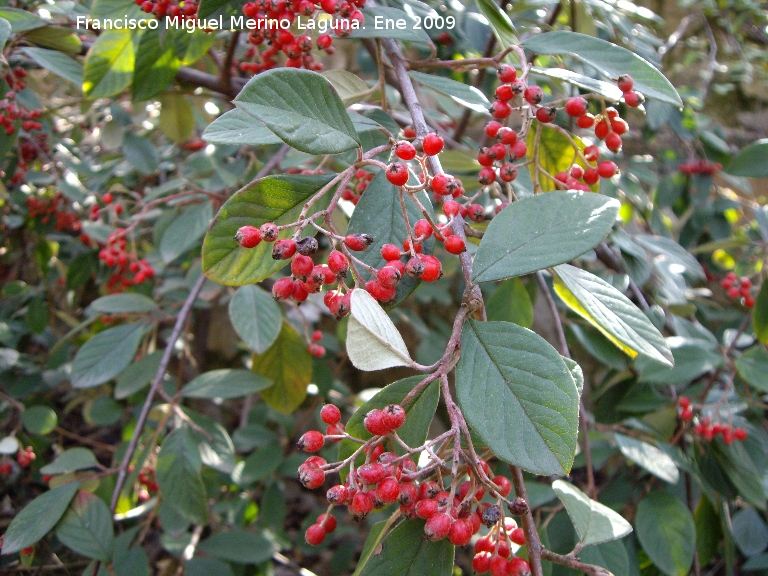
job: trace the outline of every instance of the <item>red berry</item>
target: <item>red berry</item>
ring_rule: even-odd
[[[619,152],[622,147],[622,141],[621,137],[618,133],[614,132],[610,132],[605,139],[606,147],[611,151],[615,153]]]
[[[297,446],[302,450],[306,452],[316,452],[322,448],[324,444],[324,435],[318,431],[308,431],[299,439]]]
[[[416,133],[415,129],[411,126],[406,126],[403,130],[404,137],[409,138],[411,139],[416,137]]]
[[[253,226],[247,226],[249,225],[238,228],[234,238],[242,248],[252,248],[257,246],[261,241],[261,233],[259,229]]]
[[[445,174],[437,174],[432,178],[431,183],[432,188],[435,193],[441,195],[451,195],[458,187],[458,183],[452,176]]]
[[[327,532],[323,526],[319,524],[312,524],[307,530],[305,534],[305,539],[308,544],[314,546],[321,544],[324,540],[326,536]]]
[[[607,120],[602,120],[595,125],[595,136],[600,139],[604,139],[608,135],[610,131],[610,126]]]
[[[400,483],[393,477],[388,477],[381,481],[376,489],[376,495],[383,503],[388,504],[394,503],[398,499],[400,492]]]
[[[621,74],[617,80],[617,84],[621,91],[625,93],[631,91],[634,85],[634,82],[631,76],[627,74]]]
[[[109,204],[113,202],[113,195],[108,192],[103,195],[102,199],[104,203],[105,204]]]
[[[276,260],[283,260],[291,258],[296,253],[296,243],[291,239],[282,239],[275,242],[272,252],[272,258]]]
[[[333,515],[324,513],[317,518],[316,524],[324,527],[327,533],[331,533],[336,530],[337,524],[337,520]]]
[[[386,425],[384,421],[384,411],[377,409],[373,409],[364,417],[364,426],[368,432],[374,435],[385,435],[391,431]]]
[[[443,150],[444,144],[444,140],[439,134],[435,133],[430,133],[425,136],[423,141],[422,146],[424,153],[428,156],[433,156],[439,154]]]
[[[458,215],[460,209],[460,205],[456,202],[449,200],[443,204],[443,212],[446,216],[451,217]]]
[[[510,85],[508,84],[502,84],[496,88],[495,94],[498,99],[506,102],[514,98],[515,94]]]
[[[509,562],[507,568],[507,572],[509,576],[529,576],[531,572],[529,563],[525,559],[518,557],[513,557]]]
[[[440,262],[435,256],[425,255],[422,259],[424,266],[420,279],[426,282],[432,282],[438,279],[442,276],[442,266]]]
[[[624,94],[624,100],[627,105],[631,107],[638,107],[644,103],[645,99],[643,95],[637,92],[630,91]]]
[[[755,305],[755,299],[750,296],[748,296],[744,298],[744,306],[748,308],[753,308]]]
[[[417,152],[415,147],[411,143],[407,141],[399,141],[395,146],[395,153],[399,159],[406,160],[406,161],[411,160],[415,157]]]
[[[506,127],[501,128],[497,134],[497,137],[502,144],[507,145],[512,145],[516,143],[518,138],[517,133],[513,129]]]
[[[285,300],[291,297],[293,293],[293,280],[287,276],[286,278],[282,278],[276,281],[272,289],[273,298],[276,300]]]
[[[314,263],[310,257],[300,254],[296,254],[293,258],[291,264],[291,273],[297,278],[306,279],[312,271],[314,267]]]
[[[506,118],[510,116],[512,112],[512,108],[509,104],[505,102],[500,100],[495,100],[491,105],[489,111],[493,117],[498,119],[502,119]]]
[[[361,466],[357,469],[357,476],[366,484],[378,484],[387,474],[387,468],[376,462],[368,463]]]
[[[426,522],[424,530],[425,536],[428,540],[435,541],[445,538],[450,532],[453,520],[449,514],[443,512],[439,512],[430,517]]]
[[[526,156],[527,152],[527,144],[523,141],[518,141],[510,146],[510,158],[514,160],[522,158]]]
[[[400,249],[396,246],[392,244],[385,244],[381,249],[381,254],[384,259],[388,261],[400,260],[401,253]]]
[[[501,123],[494,121],[490,121],[485,127],[484,131],[486,135],[490,138],[495,138],[499,131],[502,127]]]
[[[22,555],[28,556],[34,553],[34,548],[33,546],[29,546],[24,548],[21,550],[21,555]]]
[[[738,298],[740,295],[740,291],[738,287],[732,287],[727,290],[727,294],[729,298],[734,299]]]
[[[309,489],[314,489],[319,487],[323,484],[325,477],[325,473],[320,468],[320,467],[314,464],[310,464],[306,462],[300,466],[298,470],[298,477],[303,486]]]
[[[334,504],[342,504],[346,502],[349,496],[349,492],[347,487],[343,485],[337,485],[330,488],[327,492],[326,497],[329,503]]]
[[[477,222],[482,222],[485,218],[485,210],[483,206],[479,204],[473,204],[469,206],[467,215],[472,221]]]
[[[456,235],[452,235],[445,239],[444,246],[447,251],[452,254],[459,254],[465,251],[466,249],[465,243],[463,239]]]
[[[399,270],[393,266],[385,266],[379,270],[377,274],[377,281],[383,286],[389,288],[395,287],[401,281],[401,274]]]
[[[351,504],[349,505],[349,509],[352,515],[357,518],[363,518],[373,510],[374,504],[372,499],[368,492],[358,491],[353,495]]]
[[[505,83],[509,83],[514,82],[517,78],[517,70],[513,67],[506,64],[501,64],[498,69],[497,72],[500,81]]]
[[[626,121],[620,118],[617,118],[610,121],[612,131],[619,135],[623,135],[629,130],[629,126]]]
[[[594,162],[598,159],[600,154],[597,145],[591,145],[584,148],[583,153],[584,157],[590,162]]]
[[[564,108],[567,114],[573,117],[581,117],[586,113],[588,104],[585,98],[579,97],[574,97],[569,99],[566,103]]]
[[[402,426],[406,418],[406,413],[402,406],[395,404],[390,404],[383,409],[383,422],[385,426],[391,430],[395,430]]]
[[[372,237],[366,234],[357,233],[348,235],[344,238],[344,243],[350,250],[357,251],[362,251],[368,248],[374,241]]]
[[[341,251],[333,250],[329,255],[327,264],[330,271],[337,276],[345,276],[349,268],[349,262],[346,256]]]
[[[595,122],[595,118],[592,114],[586,113],[577,119],[577,125],[581,128],[587,129],[593,126]]]
[[[502,181],[507,182],[511,182],[516,179],[518,174],[517,167],[512,164],[505,164],[500,167],[499,173],[499,177]]]
[[[506,497],[511,491],[512,486],[510,480],[504,476],[500,475],[492,478],[492,482],[498,487],[497,491],[502,497]]]
[[[316,342],[321,340],[323,336],[322,332],[320,330],[316,330],[311,334],[311,339]]]
[[[390,183],[396,186],[403,186],[408,182],[409,174],[407,166],[401,162],[396,162],[389,165],[386,170],[386,177]]]
[[[532,105],[536,105],[540,104],[543,98],[543,92],[540,87],[533,85],[526,88],[524,92],[524,97],[527,102]]]
[[[331,34],[321,34],[316,41],[318,47],[322,49],[328,49],[332,44],[333,40]]]
[[[414,232],[416,237],[421,240],[424,240],[431,237],[433,231],[430,223],[425,219],[419,219],[414,225]]]
[[[341,413],[338,407],[332,404],[327,404],[322,407],[320,413],[320,417],[325,424],[333,425],[339,423],[341,419]]]
[[[686,396],[680,396],[678,400],[678,405],[682,408],[688,408],[691,404],[691,403],[690,399]]]
[[[479,574],[484,574],[490,570],[490,564],[492,556],[489,552],[481,552],[474,556],[472,565],[475,572]]]
[[[450,529],[448,536],[449,541],[456,546],[466,546],[470,541],[473,534],[473,526],[470,520],[464,519],[458,519],[453,524]]]
[[[482,167],[478,174],[478,181],[481,185],[486,186],[492,184],[496,179],[496,173],[494,169],[490,167]]]
[[[598,174],[603,178],[610,178],[616,174],[618,169],[615,163],[608,161],[604,161],[599,164],[597,168]]]
[[[510,532],[510,538],[512,542],[520,546],[525,545],[526,541],[524,530],[521,528],[516,528]]]
[[[746,430],[743,428],[739,428],[734,429],[734,434],[735,438],[741,441],[743,441],[747,438],[748,434]]]
[[[490,572],[492,576],[507,576],[507,562],[506,557],[501,556],[500,554],[494,554],[490,561]]]
[[[557,109],[554,107],[541,107],[536,110],[536,117],[539,122],[545,123],[549,123],[553,122],[556,116]]]
[[[279,232],[277,226],[273,223],[265,223],[260,227],[261,239],[266,242],[274,242],[277,238]]]
[[[438,512],[439,506],[438,502],[434,499],[427,498],[418,501],[414,508],[414,512],[417,517],[423,519],[428,519],[435,515]]]

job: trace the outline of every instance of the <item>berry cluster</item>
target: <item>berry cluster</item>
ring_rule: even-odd
[[[42,130],[42,124],[36,120],[43,114],[41,109],[28,110],[23,105],[14,103],[16,99],[17,92],[24,89],[26,86],[22,79],[26,77],[27,73],[25,69],[18,67],[5,75],[5,81],[9,88],[4,97],[0,102],[0,124],[8,135],[15,134],[17,121],[21,121],[21,126],[24,131],[28,132]]]
[[[345,188],[342,192],[341,197],[343,199],[351,202],[356,206],[364,191],[367,189],[368,185],[373,178],[374,174],[363,169],[358,169],[355,173],[354,177],[350,183],[350,187]]]
[[[724,443],[728,445],[732,444],[735,440],[744,441],[748,436],[747,431],[743,428],[738,427],[734,428],[729,424],[723,424],[722,422],[712,423],[708,417],[704,416],[699,416],[693,430],[704,440],[711,441],[720,434]],[[693,410],[690,399],[685,396],[681,396],[677,401],[680,418],[684,421],[691,421],[693,418]]]
[[[701,159],[699,160],[692,160],[686,163],[680,164],[678,167],[679,172],[689,175],[703,174],[711,176],[722,170],[722,164],[710,162],[706,160]]]
[[[76,234],[81,231],[81,225],[76,213],[70,210],[63,208],[67,205],[67,201],[62,194],[58,193],[54,195],[42,197],[28,196],[26,202],[30,218],[40,218],[41,224],[49,224],[52,216],[54,230],[61,232],[75,233]]]
[[[130,286],[140,284],[154,277],[154,269],[146,260],[138,258],[135,252],[126,250],[125,230],[117,230],[108,236],[107,246],[99,251],[99,257],[107,267],[115,268],[108,279],[106,284],[107,290],[111,293],[121,292]]]
[[[30,445],[25,448],[20,448],[16,455],[16,460],[19,465],[23,468],[28,468],[31,464],[36,458],[33,448]]]
[[[326,351],[324,347],[317,343],[321,340],[323,336],[321,331],[315,330],[311,336],[311,342],[308,347],[308,351],[313,357],[321,358],[325,355]]]
[[[148,500],[152,494],[159,492],[159,487],[156,480],[155,471],[153,467],[146,467],[139,471],[138,480],[140,487],[137,493],[137,498],[139,502],[144,502]]]
[[[325,494],[330,506],[305,533],[305,540],[312,545],[320,544],[335,527],[337,522],[331,513],[334,507],[344,505],[354,518],[362,519],[374,510],[397,503],[404,518],[418,518],[426,520],[424,530],[426,538],[434,541],[446,538],[456,546],[466,546],[484,525],[491,530],[475,546],[475,569],[480,573],[491,571],[496,576],[501,574],[519,576],[530,574],[526,560],[510,556],[514,546],[525,545],[524,533],[511,518],[505,518],[500,505],[484,501],[486,494],[500,501],[511,493],[512,486],[509,478],[498,476],[488,479],[490,470],[487,463],[481,460],[479,466],[487,488],[480,484],[479,474],[469,466],[461,466],[449,489],[444,488],[441,475],[436,473],[439,459],[421,470],[410,457],[424,447],[416,448],[401,456],[385,449],[385,445],[399,439],[395,432],[405,423],[406,413],[401,405],[391,404],[382,409],[373,409],[364,416],[363,425],[373,437],[364,442],[347,434],[341,422],[341,413],[338,407],[328,404],[321,409],[320,418],[328,425],[325,434],[316,430],[307,431],[299,440],[298,448],[311,453],[319,451],[327,440],[338,441],[345,438],[363,444],[352,456],[343,462],[330,464],[318,456],[311,456],[298,468],[299,481],[307,488],[316,489],[323,485],[327,474],[349,466],[350,470],[345,483],[332,486]],[[365,453],[365,463],[355,467],[356,457]],[[509,510],[521,507],[515,500]]]
[[[754,307],[755,301],[752,295],[752,283],[750,279],[746,277],[738,278],[734,272],[728,272],[725,278],[721,281],[721,285],[726,291],[727,296],[733,300],[740,300],[743,305],[748,308]]]
[[[136,5],[140,6],[143,11],[148,14],[152,14],[158,18],[168,17],[175,18],[196,18],[198,7],[197,3],[192,0],[135,0]]]
[[[312,49],[322,50],[327,54],[334,54],[333,37],[326,33],[320,34],[313,44],[312,38],[305,34],[297,35],[285,27],[270,25],[275,22],[284,22],[293,23],[298,16],[315,22],[314,18],[323,14],[327,14],[333,17],[330,27],[338,37],[347,37],[355,27],[362,25],[364,17],[360,9],[366,0],[322,0],[317,4],[312,0],[253,0],[243,5],[243,14],[252,21],[253,29],[249,32],[248,40],[251,45],[245,55],[245,61],[239,62],[239,68],[244,72],[257,73],[274,68],[278,65],[276,58],[280,55],[285,56],[285,67],[302,68],[318,71],[324,67],[316,60]],[[265,49],[261,50],[261,45],[267,45]]]

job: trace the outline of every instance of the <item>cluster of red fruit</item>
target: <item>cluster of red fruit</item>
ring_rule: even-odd
[[[137,493],[137,498],[140,503],[149,500],[151,494],[157,493],[159,489],[156,479],[154,467],[146,467],[139,471],[138,480],[140,487]]]
[[[308,352],[313,356],[318,358],[322,358],[326,352],[325,348],[321,345],[317,343],[321,340],[323,336],[321,331],[315,330],[311,336],[311,342],[308,347]]]
[[[312,38],[305,34],[296,35],[288,29],[282,26],[283,22],[293,23],[298,16],[310,19],[325,12],[333,17],[330,27],[338,37],[347,37],[354,27],[352,22],[357,22],[361,26],[365,18],[360,10],[366,0],[322,0],[316,5],[314,0],[255,0],[246,3],[243,7],[243,14],[250,19],[253,27],[249,33],[248,40],[252,45],[244,56],[248,61],[239,62],[240,69],[244,72],[257,73],[277,67],[276,57],[280,54],[285,55],[285,67],[302,68],[317,71],[322,70],[323,66],[312,53],[314,47],[330,55],[334,52],[332,35],[325,33],[319,35],[313,45]],[[260,51],[259,47],[264,44],[268,45],[266,49]],[[281,26],[270,25],[275,22],[280,22]]]
[[[62,232],[77,233],[81,232],[81,224],[76,213],[70,210],[64,209],[67,201],[62,194],[58,193],[52,196],[44,197],[27,196],[26,203],[30,218],[40,218],[41,223],[45,224],[49,224],[52,216],[54,230]]]
[[[23,468],[28,468],[31,464],[36,458],[36,456],[32,447],[33,446],[28,446],[25,448],[20,448],[16,455],[16,460],[19,465]]]
[[[124,230],[117,230],[108,236],[106,247],[99,251],[99,257],[109,268],[115,268],[108,279],[106,285],[108,292],[113,293],[121,292],[133,285],[141,284],[154,276],[154,269],[146,260],[138,258],[135,252],[126,250],[126,243]]]
[[[712,423],[708,417],[704,416],[700,416],[697,422],[694,426],[694,431],[705,440],[710,441],[714,439],[717,435],[722,435],[723,442],[727,445],[732,444],[735,440],[744,441],[748,436],[747,431],[742,427],[733,428],[730,424]],[[690,421],[693,417],[693,410],[690,399],[685,396],[681,396],[678,400],[678,408],[682,421]]]
[[[479,539],[475,547],[475,567],[479,574],[491,570],[494,576],[506,575],[521,576],[530,572],[526,560],[510,556],[512,544],[525,545],[525,535],[510,518],[504,518],[500,506],[481,501],[487,492],[473,482],[470,470],[465,471],[470,478],[457,486],[453,493],[444,489],[442,484],[429,479],[417,480],[423,475],[412,458],[385,451],[383,441],[404,424],[407,415],[401,405],[391,404],[382,409],[375,409],[366,414],[363,423],[366,429],[373,437],[365,448],[366,462],[350,472],[345,483],[332,486],[325,495],[331,507],[305,532],[305,540],[312,545],[319,545],[336,526],[336,519],[330,514],[334,506],[346,505],[353,518],[362,519],[374,510],[397,503],[404,518],[418,518],[426,520],[424,531],[427,539],[435,541],[446,538],[456,546],[466,546],[484,525],[491,529],[488,535]],[[337,441],[345,437],[340,411],[335,405],[325,405],[320,412],[321,419],[328,425],[326,433],[314,430],[305,433],[298,442],[299,449],[309,452],[316,452],[322,448],[326,440]],[[325,482],[326,470],[334,466],[318,456],[310,456],[299,468],[299,480],[305,487],[312,489],[319,488]],[[511,493],[511,482],[505,476],[497,476],[491,479],[494,486],[492,496],[505,497]],[[480,465],[487,476],[489,471],[487,463],[483,460]],[[503,559],[504,572],[499,572],[502,562],[499,558]]]
[[[678,167],[679,172],[689,175],[700,174],[713,175],[722,169],[722,164],[707,161],[707,160],[700,159],[698,160],[693,160],[689,162],[681,164]]]
[[[100,212],[104,209],[98,203],[90,206],[89,219],[93,221],[98,220]],[[114,201],[114,197],[112,193],[108,192],[102,195],[102,201],[105,207],[112,205]],[[123,205],[119,203],[115,203],[112,209],[115,215],[119,215],[124,211]]]
[[[198,7],[194,1],[188,0],[135,0],[136,5],[140,6],[143,11],[148,14],[152,14],[158,18],[168,17],[177,18],[196,18]]]
[[[741,299],[741,303],[748,308],[754,307],[755,301],[751,293],[752,287],[752,283],[750,279],[746,277],[738,278],[734,272],[728,272],[725,278],[721,281],[721,285],[726,291],[727,296],[733,300]]]
[[[342,192],[341,197],[343,199],[351,202],[356,206],[360,198],[374,176],[374,174],[363,169],[358,169],[350,183],[350,187],[345,188]]]
[[[36,121],[42,114],[42,109],[29,110],[21,104],[15,104],[17,92],[24,89],[26,86],[22,79],[26,77],[27,73],[25,69],[18,67],[5,75],[5,81],[10,88],[5,94],[4,99],[0,100],[0,124],[8,135],[16,133],[16,121],[21,120],[22,129],[27,132],[36,131],[41,129],[42,125]]]

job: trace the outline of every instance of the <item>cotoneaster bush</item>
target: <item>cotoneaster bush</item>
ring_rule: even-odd
[[[649,8],[630,4],[354,2],[201,2],[98,0],[87,3],[0,6],[0,39],[4,46],[0,144],[3,170],[0,329],[0,484],[3,490],[1,571],[98,575],[315,573],[322,574],[657,575],[759,573],[768,571],[766,511],[768,452],[763,396],[768,392],[768,290],[763,282],[768,232],[765,192],[767,142],[758,131],[763,96],[764,12],[739,5]],[[723,99],[740,99],[741,121],[723,111]],[[110,30],[107,21],[133,22],[133,26]]]

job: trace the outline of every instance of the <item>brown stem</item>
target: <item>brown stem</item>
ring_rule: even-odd
[[[541,560],[544,550],[539,537],[533,517],[532,511],[529,504],[525,513],[521,516],[522,526],[525,533],[526,543],[531,571],[531,576],[543,576]],[[523,475],[521,469],[513,465],[509,465],[513,483],[517,497],[522,498],[527,503],[529,503]]]
[[[611,572],[604,568],[599,566],[587,564],[579,560],[574,556],[557,554],[548,550],[542,550],[541,557],[551,562],[563,565],[578,571],[583,572],[592,576],[614,576]]]
[[[232,63],[234,59],[234,56],[238,43],[240,32],[241,31],[237,30],[233,32],[221,70],[220,81],[221,91],[224,92],[231,89],[232,83]]]
[[[128,469],[150,411],[155,396],[163,382],[164,375],[172,356],[174,348],[193,305],[207,277],[201,274],[192,288],[180,311],[171,335],[168,341],[162,358],[143,406],[119,469],[118,475],[111,499],[110,510],[114,514],[123,487],[127,476]]]

